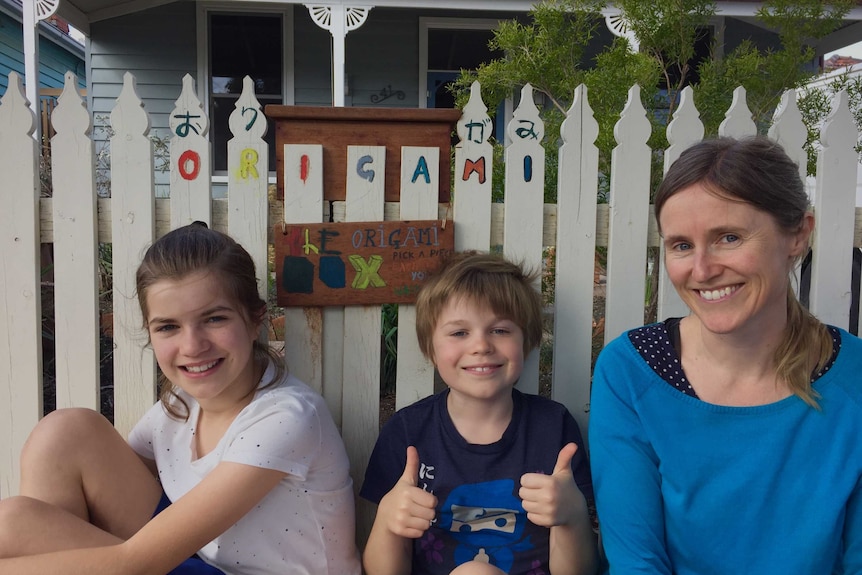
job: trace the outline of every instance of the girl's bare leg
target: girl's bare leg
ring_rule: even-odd
[[[107,532],[56,506],[24,496],[17,496],[0,501],[0,558],[18,557],[60,550],[104,546],[120,543],[122,540]]]
[[[0,556],[9,556],[10,548],[30,550],[27,554],[61,549],[104,545],[129,538],[149,521],[161,495],[161,489],[153,474],[106,419],[94,411],[83,409],[65,409],[48,414],[35,428],[26,442],[21,459],[21,497],[0,501]]]

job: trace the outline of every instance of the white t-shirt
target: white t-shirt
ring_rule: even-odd
[[[254,399],[237,416],[215,448],[203,458],[196,458],[194,435],[200,408],[190,396],[178,391],[191,410],[187,423],[171,418],[159,403],[153,406],[130,433],[129,443],[137,453],[156,462],[162,487],[171,501],[176,501],[193,488],[222,460],[286,472],[287,476],[254,508],[234,525],[198,552],[205,561],[232,575],[289,573],[315,575],[330,574],[339,575],[360,574],[360,565],[354,539],[355,515],[352,481],[349,475],[349,463],[342,440],[322,398],[294,376],[287,375],[277,384],[256,392]],[[275,374],[275,366],[269,365],[261,381],[269,382]]]

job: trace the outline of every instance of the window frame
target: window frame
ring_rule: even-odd
[[[207,2],[197,4],[196,15],[197,76],[196,81],[198,96],[207,115],[211,122],[210,101],[212,97],[211,91],[209,42],[210,38],[209,19],[211,14],[275,15],[281,17],[282,25],[282,92],[284,105],[295,105],[294,52],[294,4],[242,4],[240,10],[235,2]],[[228,174],[226,170],[217,170],[213,167],[211,178],[212,183],[228,183]],[[276,183],[276,171],[268,171],[268,183]],[[212,140],[208,132],[211,144]]]
[[[427,108],[428,90],[428,73],[436,70],[428,70],[428,38],[429,30],[435,29],[468,30],[494,30],[499,24],[499,20],[488,18],[449,18],[419,17],[419,55],[418,82],[419,108]],[[508,96],[503,103],[504,121],[502,125],[506,126],[513,117],[514,109],[514,97]],[[508,138],[504,127],[502,131],[507,144]]]

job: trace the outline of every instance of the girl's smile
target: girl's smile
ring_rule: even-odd
[[[196,273],[177,280],[160,280],[149,287],[147,301],[149,313],[148,328],[153,349],[160,367],[165,375],[172,383],[191,395],[206,409],[235,402],[247,396],[257,383],[254,377],[253,344],[257,335],[257,326],[251,324],[229,299],[216,275],[208,273]]]

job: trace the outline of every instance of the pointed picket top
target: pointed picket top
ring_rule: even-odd
[[[57,101],[58,103],[51,117],[51,123],[57,134],[76,133],[89,135],[91,130],[90,116],[85,102],[77,88],[77,76],[71,72],[66,72],[65,77],[64,87]]]
[[[482,100],[480,83],[478,81],[474,81],[471,86],[469,99],[467,104],[464,109],[456,128],[460,143],[468,142],[481,144],[486,142],[490,136],[493,128],[491,120],[487,112],[487,107]]]
[[[787,141],[801,144],[805,142],[807,135],[807,131],[803,122],[801,113],[798,107],[796,93],[796,89],[788,89],[782,95],[773,117],[773,122],[768,132],[768,136],[773,139],[782,142]]]
[[[651,133],[651,125],[646,116],[646,111],[641,100],[640,93],[640,87],[635,84],[629,89],[627,102],[623,110],[620,115],[620,120],[614,125],[614,136],[618,145],[631,144],[645,144]]]
[[[795,89],[788,89],[783,93],[773,118],[773,123],[768,132],[769,137],[781,144],[787,154],[798,164],[800,176],[804,180],[807,174],[807,165],[808,159],[805,147],[808,131],[803,121],[802,115],[798,107]]]
[[[171,114],[169,125],[174,136],[184,138],[191,135],[206,136],[208,131],[208,119],[196,94],[194,80],[190,74],[186,74],[183,78],[183,86],[180,96],[175,102],[176,106]]]
[[[821,131],[820,140],[824,148],[830,148],[852,147],[858,140],[859,134],[849,106],[847,93],[842,89],[834,95],[832,101],[832,110],[826,118]]]
[[[725,119],[721,122],[718,132],[720,136],[724,136],[738,138],[757,134],[757,128],[752,118],[752,114],[747,105],[746,94],[746,89],[742,86],[738,86],[734,91],[731,106],[725,114]]]
[[[583,143],[594,144],[599,134],[599,126],[588,100],[588,90],[586,85],[580,84],[575,89],[572,103],[560,128],[560,134],[564,144],[577,141]]]
[[[518,107],[514,112],[512,120],[507,124],[507,134],[510,141],[514,143],[521,142],[532,142],[541,143],[544,137],[544,124],[539,115],[539,111],[535,104],[533,96],[533,87],[529,83],[522,87],[520,101]]]
[[[116,104],[110,115],[111,127],[116,134],[148,135],[150,127],[150,118],[144,109],[144,105],[136,91],[136,80],[133,74],[127,71],[124,75],[123,87]]]
[[[681,152],[695,143],[703,139],[704,133],[704,126],[700,118],[700,114],[695,105],[692,87],[687,85],[680,93],[679,105],[675,111],[672,118],[667,127],[666,134],[669,144],[665,154],[665,171]]]
[[[243,80],[243,89],[240,97],[235,104],[235,109],[229,117],[229,126],[233,136],[247,141],[251,139],[256,140],[262,139],[267,130],[267,123],[254,91],[254,82],[250,76],[245,76]]]
[[[12,71],[8,76],[8,84],[6,92],[0,100],[0,125],[12,127],[17,134],[33,135],[36,127],[36,116],[30,107],[24,91],[22,79],[16,72]]]

